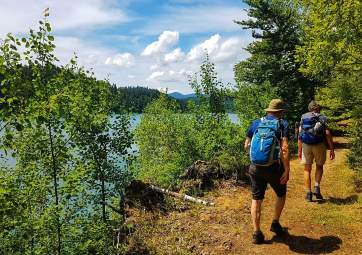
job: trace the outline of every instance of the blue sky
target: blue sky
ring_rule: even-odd
[[[42,12],[45,8],[50,7],[50,19],[56,37],[57,53],[62,63],[66,64],[75,52],[80,64],[94,71],[97,77],[101,79],[106,77],[112,82],[120,86],[134,86],[138,85],[156,88],[167,88],[171,91],[177,90],[186,93],[191,92],[188,82],[188,76],[197,72],[206,50],[216,66],[220,79],[226,83],[234,84],[233,73],[233,65],[248,56],[244,49],[251,41],[250,32],[242,30],[233,20],[240,20],[248,18],[244,9],[248,7],[240,0],[102,0],[26,0],[0,0],[1,7],[0,12],[0,38],[8,32],[12,32],[17,35],[24,35],[31,27],[35,27],[37,22],[42,16]]]

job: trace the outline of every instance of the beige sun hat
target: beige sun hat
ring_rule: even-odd
[[[283,109],[284,103],[281,99],[272,99],[269,104],[269,107],[265,109],[265,111],[270,112],[274,112],[285,111],[284,107]]]

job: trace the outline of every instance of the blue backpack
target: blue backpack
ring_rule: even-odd
[[[319,116],[320,115],[311,114],[309,115],[303,116],[300,125],[301,128],[300,137],[303,143],[308,144],[318,144],[324,141],[325,125],[320,121]]]
[[[254,133],[251,141],[250,152],[250,159],[252,163],[257,166],[269,166],[280,161],[280,147],[279,140],[277,136],[277,132],[280,131],[280,120],[276,119],[269,120],[265,118],[261,118],[261,122],[257,128]]]

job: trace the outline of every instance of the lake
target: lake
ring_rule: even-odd
[[[142,114],[134,114],[131,118],[131,127],[132,129],[136,128],[140,121]],[[239,119],[237,115],[238,114],[232,113],[228,113],[228,115],[230,119],[233,123],[237,124],[239,123]]]
[[[9,155],[7,155],[3,152],[5,151],[0,151],[0,165],[5,165],[3,166],[11,167],[15,165],[15,159]],[[131,124],[131,129],[134,130],[140,122],[142,114],[134,114],[131,118],[130,120]],[[239,123],[239,118],[238,120],[237,114],[232,113],[228,113],[228,115],[231,121],[236,124]],[[135,144],[133,144],[131,150],[137,150],[137,145]],[[112,121],[115,118],[111,118],[111,123]]]

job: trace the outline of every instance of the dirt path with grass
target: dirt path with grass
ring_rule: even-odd
[[[337,139],[341,146],[336,149],[336,159],[332,161],[328,160],[325,166],[325,172],[321,187],[322,192],[326,199],[321,203],[314,202],[309,203],[304,200],[305,193],[303,185],[303,167],[296,158],[291,161],[291,171],[288,189],[286,206],[281,219],[281,224],[288,228],[289,234],[286,238],[282,239],[275,238],[269,230],[272,217],[274,201],[274,192],[268,188],[262,211],[262,228],[267,240],[266,244],[260,245],[251,244],[252,227],[249,210],[250,204],[250,192],[248,188],[236,186],[230,183],[223,183],[216,189],[206,195],[205,199],[214,201],[216,205],[212,207],[197,206],[188,204],[186,209],[162,214],[134,211],[132,216],[136,226],[136,230],[129,238],[130,254],[241,254],[265,254],[269,255],[300,254],[362,254],[362,194],[357,192],[353,180],[354,174],[346,165],[346,157],[348,150],[343,147],[344,139]]]

